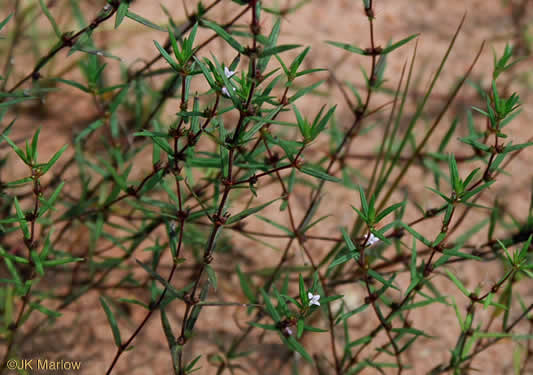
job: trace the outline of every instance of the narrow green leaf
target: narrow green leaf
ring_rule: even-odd
[[[169,348],[173,348],[174,347],[176,343],[176,339],[172,331],[172,328],[169,321],[165,311],[166,310],[162,309],[160,311],[161,322],[163,327],[163,329]]]
[[[153,278],[158,281],[163,285],[164,285],[167,290],[176,297],[182,299],[184,294],[183,290],[178,291],[164,278],[151,269],[150,268],[150,267],[146,265],[137,259],[136,260],[137,264],[138,264]]]
[[[375,271],[371,269],[370,269],[366,272],[373,278],[379,281],[388,288],[388,287],[392,287],[392,288],[397,290],[400,291],[400,289],[392,284],[391,282],[385,279],[385,278]]]
[[[305,141],[309,140],[311,137],[311,129],[308,123],[303,117],[298,109],[294,104],[293,107],[293,111],[296,117],[298,126],[301,134]]]
[[[312,358],[302,345],[293,337],[286,338],[282,336],[283,340],[287,342],[289,347],[300,354],[300,355],[310,363],[314,363]]]
[[[293,103],[299,98],[306,95],[311,92],[323,83],[326,81],[322,80],[309,86],[301,89],[297,91],[294,95],[289,98],[289,103]]]
[[[460,178],[457,165],[454,154],[450,154],[449,159],[449,165],[450,175],[452,183],[454,190],[457,194],[461,194],[464,188],[464,187]]]
[[[7,142],[19,157],[23,162],[29,166],[31,166],[31,163],[26,156],[22,150],[4,134],[2,134],[3,139]]]
[[[19,223],[22,230],[26,239],[29,239],[31,236],[26,218],[24,213],[21,208],[18,200],[17,197],[14,197],[14,202],[18,219],[19,219]]]
[[[248,298],[249,302],[253,304],[256,303],[256,297],[255,293],[252,289],[251,284],[250,286],[251,282],[248,278],[241,270],[239,265],[237,265],[237,274],[240,282],[241,288],[246,297]]]
[[[119,349],[122,345],[121,337],[120,335],[120,331],[115,317],[112,311],[105,300],[103,296],[100,296],[100,301],[105,312],[108,320],[111,327],[114,339],[115,344]]]
[[[293,49],[301,47],[301,45],[294,44],[291,44],[287,45],[282,45],[266,48],[261,52],[260,57],[262,58],[266,57],[283,52]]]
[[[195,56],[194,55],[194,59],[202,71],[202,72],[204,76],[208,82],[211,88],[216,88],[216,83],[207,67],[206,67],[204,63],[203,63]]]
[[[357,308],[342,315],[336,320],[335,324],[337,324],[341,321],[346,320],[352,316],[364,311],[365,310],[369,307],[369,304],[363,304]]]
[[[387,54],[400,47],[404,45],[410,41],[418,36],[420,34],[414,34],[388,47],[384,48],[381,54]]]
[[[326,41],[326,43],[343,49],[349,52],[350,52],[362,55],[366,55],[365,50],[362,49],[358,47],[350,45],[351,44],[337,42],[333,41]]]
[[[243,54],[245,51],[244,47],[237,42],[224,28],[213,22],[202,19],[200,22],[201,25],[207,27],[211,29],[223,39],[232,47],[240,53]]]
[[[39,275],[44,276],[44,270],[43,265],[39,256],[35,250],[32,250],[31,253],[31,257],[36,270]]]
[[[355,252],[350,252],[343,254],[344,253],[339,253],[331,263],[328,267],[328,269],[330,269],[336,266],[347,262],[352,259],[353,259],[357,262],[359,258],[359,253]]]
[[[296,58],[291,64],[289,68],[290,72],[291,75],[296,76],[298,69],[306,56],[310,50],[310,47],[306,47]]]
[[[4,184],[6,188],[11,187],[15,187],[17,186],[26,184],[33,181],[33,178],[31,177],[27,177],[14,181],[12,181]]]
[[[115,29],[119,27],[122,22],[128,11],[129,6],[129,2],[128,1],[124,1],[120,3],[120,4],[117,11],[115,21]]]
[[[29,305],[34,309],[39,311],[44,314],[53,319],[60,317],[62,315],[60,312],[51,310],[43,306],[42,304],[38,303],[30,302]]]
[[[349,235],[344,227],[342,227],[341,230],[342,235],[349,250],[350,251],[356,251],[356,247]]]
[[[370,336],[367,336],[363,337],[348,343],[345,348],[347,350],[349,350],[357,346],[361,345],[366,344],[372,341],[372,337]]]
[[[365,216],[368,216],[369,208],[368,202],[365,194],[364,189],[360,184],[358,188],[359,190],[359,191],[361,207]]]
[[[76,137],[74,141],[76,143],[78,143],[89,136],[89,135],[103,125],[104,125],[104,121],[100,119],[95,121],[83,129]]]
[[[2,30],[2,29],[9,21],[12,17],[14,13],[12,13],[8,15],[4,20],[0,22],[0,30]]]
[[[264,289],[261,289],[261,293],[263,297],[267,311],[271,317],[276,323],[280,321],[281,319],[280,315],[272,304],[272,303],[269,296],[265,291]]]
[[[301,172],[320,179],[325,181],[338,182],[336,183],[342,182],[342,180],[336,177],[330,175],[326,173],[322,170],[310,164],[306,165],[308,166],[304,166],[299,169]]]
[[[131,298],[119,298],[118,301],[121,302],[132,304],[136,305],[141,306],[147,310],[150,310],[150,306],[145,303],[135,299]]]
[[[158,42],[154,40],[154,43],[156,47],[159,51],[163,57],[171,66],[174,70],[179,71],[179,67],[178,65],[170,55]]]
[[[402,202],[393,205],[385,209],[377,215],[376,219],[375,220],[377,224],[379,222],[388,215],[393,212],[397,209],[403,206],[405,206],[406,202]]]
[[[299,295],[303,306],[307,306],[309,303],[309,301],[307,295],[307,289],[306,289],[303,277],[300,273],[299,276]]]
[[[0,108],[10,107],[10,106],[23,102],[30,100],[36,100],[40,98],[33,96],[29,96],[27,97],[22,97],[11,100],[5,101],[0,103]]]
[[[399,224],[402,225],[408,232],[425,245],[429,247],[431,247],[432,243],[431,241],[427,239],[419,233],[414,230],[414,229],[410,227],[406,224],[402,222]]]
[[[160,31],[166,32],[167,31],[163,27],[159,26],[139,15],[127,10],[126,15],[129,18],[150,28]]]
[[[46,163],[41,171],[41,174],[45,174],[56,162],[61,156],[67,148],[68,146],[69,145],[64,145],[59,151],[55,153],[48,163]]]
[[[76,257],[77,258],[69,257],[66,257],[62,258],[43,261],[43,265],[46,267],[53,267],[66,264],[76,262],[82,261],[86,260],[84,258]]]
[[[452,137],[455,132],[457,125],[459,122],[459,117],[456,117],[452,122],[447,132],[443,138],[440,144],[438,149],[438,153],[443,153]]]
[[[479,257],[471,254],[461,252],[451,249],[447,249],[442,252],[446,255],[455,256],[460,258],[469,259],[480,261],[482,261],[483,260]]]
[[[281,225],[282,224],[277,223],[270,219],[266,217],[260,215],[256,215],[256,217],[265,222],[281,230],[289,235],[293,236],[294,234],[290,229],[285,226]]]
[[[65,184],[65,181],[62,181],[54,191],[48,200],[47,200],[42,197],[38,197],[41,202],[43,206],[39,209],[37,217],[40,217],[50,209],[55,210],[54,204],[58,197],[62,189]]]
[[[245,210],[237,214],[232,216],[227,220],[226,224],[229,225],[233,224],[241,220],[262,210],[266,207],[273,203],[282,198],[277,198],[259,206],[253,207]]]
[[[274,331],[278,331],[278,329],[275,325],[265,324],[253,322],[248,322],[249,325],[267,330]]]
[[[301,338],[302,334],[303,334],[305,325],[303,319],[299,319],[297,322],[297,337],[298,339]]]
[[[43,12],[51,24],[54,31],[56,35],[60,40],[62,36],[62,34],[56,22],[50,12],[44,1],[45,0],[39,0],[40,5],[43,11]]]
[[[395,332],[403,334],[405,334],[405,333],[417,336],[423,336],[429,338],[434,337],[430,335],[429,335],[422,331],[414,328],[403,328],[399,327],[401,328],[393,328],[392,331]]]
[[[38,142],[39,134],[40,136],[41,127],[39,127],[34,134],[33,139],[32,137],[31,151],[32,157],[35,162],[37,161],[38,157],[38,149],[37,151]]]
[[[201,355],[198,355],[185,367],[185,373],[188,374],[200,369],[201,367],[194,369],[194,367],[201,357]]]
[[[451,280],[460,290],[465,296],[469,297],[470,295],[470,293],[465,287],[459,279],[448,270],[445,270],[448,276]]]
[[[209,282],[213,287],[213,288],[216,292],[217,288],[217,279],[216,274],[212,267],[208,264],[206,266],[206,270]]]
[[[319,134],[323,132],[335,111],[337,106],[336,105],[332,107],[331,107],[329,111],[318,121],[317,120],[316,126],[314,123],[312,130],[312,135],[311,137],[314,141]]]

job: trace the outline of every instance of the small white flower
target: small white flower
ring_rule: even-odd
[[[226,87],[223,87],[221,91],[222,91],[222,94],[228,97],[230,97],[229,91],[228,91]],[[232,90],[235,91],[235,89],[236,88],[232,87]]]
[[[228,67],[224,67],[224,73],[225,75],[228,79],[232,77],[235,73],[235,71],[231,71]]]
[[[366,243],[366,247],[367,247],[371,246],[380,241],[380,239],[372,233],[370,233],[370,235]]]
[[[285,332],[288,336],[292,336],[293,335],[293,331],[288,327],[285,328]]]
[[[316,305],[316,306],[320,306],[320,301],[319,303],[320,295],[314,295],[310,292],[308,292],[309,304],[309,306]]]
[[[170,224],[170,229],[169,234],[171,238],[172,236],[172,238],[176,236],[176,224],[173,220]]]
[[[231,71],[228,67],[224,67],[224,72],[225,76],[229,79],[236,73],[235,71]],[[228,97],[230,97],[230,95],[228,89],[225,87],[223,87],[221,91],[222,91],[222,94]],[[236,88],[232,87],[232,90],[235,91],[235,89]]]

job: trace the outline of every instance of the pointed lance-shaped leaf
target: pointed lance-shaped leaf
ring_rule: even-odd
[[[237,222],[264,209],[265,207],[282,198],[276,198],[262,205],[250,208],[243,211],[237,214],[232,216],[227,220],[226,224],[229,225]]]
[[[201,25],[210,28],[231,46],[241,54],[245,54],[245,50],[243,46],[227,32],[224,28],[217,24],[213,22],[202,19],[200,22]]]
[[[387,54],[400,47],[404,45],[410,41],[418,36],[420,34],[414,34],[388,47],[384,48],[381,54]]]
[[[104,310],[112,330],[113,335],[115,344],[117,348],[121,348],[122,344],[120,333],[116,319],[113,312],[112,311],[105,300],[103,296],[100,296],[100,301]]]

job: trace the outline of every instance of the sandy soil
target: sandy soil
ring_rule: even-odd
[[[444,100],[458,77],[465,72],[483,41],[488,43],[472,76],[486,80],[492,69],[492,48],[501,51],[505,41],[511,39],[512,21],[509,9],[501,1],[411,0],[379,0],[376,6],[376,38],[379,45],[420,32],[417,62],[421,75],[420,93],[426,86],[427,78],[434,72],[462,16],[467,13],[465,25],[425,114],[429,122],[444,104]],[[314,0],[294,14],[287,15],[282,31],[281,43],[297,43],[313,47],[306,61],[307,67],[329,67],[338,78],[361,84],[360,66],[368,67],[366,60],[326,45],[325,40],[343,41],[366,47],[368,36],[368,29],[360,1],[320,1]],[[25,358],[68,358],[82,361],[82,374],[104,374],[115,352],[106,319],[94,292],[64,312],[59,325],[38,335],[21,349]],[[73,89],[67,100],[63,94],[49,96],[50,109],[45,113],[20,113],[13,137],[28,136],[38,124],[43,126],[41,138],[46,140],[46,147],[39,152],[44,161],[90,121],[96,111],[90,99]],[[409,317],[416,327],[437,338],[421,339],[406,356],[414,367],[411,373],[424,374],[437,364],[449,360],[449,348],[455,344],[459,330],[452,308],[440,304],[414,311]],[[213,374],[216,369],[207,360],[219,350],[218,345],[226,346],[245,327],[246,313],[240,308],[234,309],[212,307],[203,309],[197,335],[187,347],[187,358],[192,359],[192,354],[203,354],[197,374]],[[123,355],[114,374],[146,375],[171,373],[171,360],[157,313],[134,341],[135,349]],[[532,173],[533,149],[520,154],[510,168],[511,176],[503,176],[480,202],[489,204],[497,195],[508,211],[521,221],[525,218]],[[97,33],[95,40],[128,64],[137,64],[136,58],[149,59],[157,53],[151,40],[165,41],[165,33],[151,32],[126,19],[123,26],[130,33],[123,39],[113,39],[112,21],[106,26],[108,31]],[[352,223],[355,217],[347,204],[359,202],[355,192],[328,184],[325,197],[328,201],[318,213],[332,215],[313,235],[338,233],[338,227]],[[505,341],[478,356],[472,365],[486,374],[512,374],[512,351],[522,343]],[[242,361],[246,373],[279,374],[279,358],[288,358],[286,349],[275,335],[266,335],[261,346],[263,356],[252,362]],[[313,116],[319,105],[341,103],[337,112],[338,123],[345,129],[352,119],[339,90],[331,82],[323,86],[323,96],[305,98],[297,104],[304,114]],[[228,253],[217,256],[213,265],[219,273],[219,290],[211,295],[213,300],[245,300],[238,290],[238,277],[229,274],[234,268],[235,262]],[[498,264],[461,263],[453,267],[468,288],[491,285],[503,272]],[[232,249],[247,256],[246,270],[275,265],[281,255],[278,251],[260,247],[251,240],[235,235]],[[531,126],[532,112],[529,83],[525,80],[512,88],[520,92],[524,104],[521,116],[509,126],[512,143],[522,143],[532,136]],[[432,176],[422,174],[418,167],[404,179],[402,187],[424,208],[435,207],[440,201],[425,187],[433,184]],[[132,10],[155,22],[165,23],[165,15],[158,4],[164,4],[177,21],[185,16],[181,3],[171,0],[156,2],[137,0],[132,6]],[[390,87],[396,86],[402,66],[410,59],[414,44],[392,54],[386,76]],[[377,325],[371,308],[351,319],[352,337],[360,336]],[[362,303],[366,292],[359,286],[348,285],[337,288],[348,307],[355,308]],[[310,352],[329,354],[329,337],[326,333],[305,336],[303,342]],[[141,308],[134,306],[120,324],[125,338],[135,329],[145,315]],[[381,133],[374,130],[352,145],[355,153],[373,152]],[[452,283],[438,276],[434,279],[442,293],[455,296],[459,307],[465,309],[468,301],[460,295]],[[474,89],[465,86],[457,99],[455,111],[476,103]],[[79,227],[68,239],[74,253],[90,238],[87,229]],[[207,55],[212,52],[228,63],[233,57],[232,52],[215,42],[202,52]],[[228,20],[237,7],[228,0],[213,16],[218,20]],[[308,201],[308,193],[302,188],[293,199],[299,218]],[[173,303],[169,316],[174,326],[180,326],[184,306]],[[11,179],[23,177],[24,171],[18,163],[9,163],[4,174]],[[263,215],[288,223],[286,215],[280,217],[277,205],[268,209]],[[94,14],[103,1],[91,1],[84,5],[87,15]],[[422,233],[433,233],[439,221],[432,221],[418,228]],[[370,170],[364,162],[352,161],[352,165],[368,177]],[[453,140],[450,147],[459,154],[469,151],[458,140]],[[256,334],[241,347],[246,350],[258,347],[258,338]],[[166,106],[165,113],[170,118],[177,108],[177,100],[173,99]],[[318,242],[310,248],[319,257],[329,249]],[[427,149],[437,144],[448,126],[442,126]],[[318,73],[301,83],[308,84],[327,77],[327,73]],[[475,212],[468,217],[471,226],[485,216],[480,212]],[[476,318],[483,326],[489,318],[489,312],[483,310]],[[327,151],[327,141],[316,144],[317,154]],[[326,326],[326,317],[317,314],[315,326]],[[249,220],[248,229],[262,229],[261,222]],[[376,96],[372,108],[390,99],[385,96]],[[303,264],[297,248],[291,265]],[[418,217],[417,212],[410,206],[406,220]],[[533,300],[533,287],[525,290],[523,296]],[[118,62],[110,61],[111,72],[119,72]],[[263,30],[269,30],[271,21],[266,13]],[[264,199],[279,193],[277,187],[269,190]],[[271,245],[282,247],[285,241],[272,240]],[[185,0],[187,7],[192,10],[196,1]],[[409,104],[411,109],[419,98],[413,95]],[[402,277],[399,283],[404,289],[409,281]],[[203,32],[199,36],[200,40],[211,34]],[[443,121],[447,125],[453,116],[449,115]],[[459,129],[459,134],[466,134],[466,127]],[[147,299],[148,295],[135,295],[139,299]],[[528,325],[521,325],[517,329],[522,332]],[[390,294],[391,298],[400,299],[400,295]],[[387,116],[386,112],[373,119]],[[278,360],[268,359],[274,354]],[[136,173],[143,175],[142,167]]]

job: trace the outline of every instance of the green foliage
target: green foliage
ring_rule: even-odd
[[[509,177],[515,158],[533,144],[512,131],[522,107],[514,69],[529,56],[507,43],[501,55],[494,51],[494,67],[489,77],[471,78],[482,48],[465,67],[444,100],[432,100],[466,18],[461,20],[425,89],[419,84],[423,71],[415,61],[419,34],[396,37],[381,47],[375,0],[358,3],[370,35],[365,46],[327,40],[321,48],[331,51],[340,48],[352,66],[361,66],[361,74],[339,77],[334,67],[316,66],[311,46],[285,42],[286,17],[312,2],[304,0],[279,8],[258,0],[231,2],[232,15],[226,24],[217,20],[222,1],[199,2],[183,22],[173,18],[173,10],[163,8],[169,22],[155,22],[140,14],[135,1],[112,0],[92,15],[76,0],[61,3],[41,0],[17,5],[16,11],[2,16],[0,45],[7,58],[0,76],[0,182],[1,334],[6,348],[0,369],[2,375],[10,358],[21,358],[28,334],[56,324],[71,307],[100,301],[100,311],[116,348],[106,374],[117,372],[115,365],[128,366],[124,352],[146,344],[143,333],[154,314],[159,314],[161,337],[165,337],[174,374],[251,371],[250,361],[274,361],[263,345],[277,342],[280,362],[293,361],[293,374],[307,368],[326,374],[352,374],[414,368],[410,353],[438,335],[410,312],[438,304],[457,321],[457,340],[430,374],[461,373],[480,367],[476,356],[502,339],[531,340],[531,334],[518,334],[517,324],[529,324],[533,305],[522,287],[533,278],[533,203],[518,205],[519,213],[507,207],[517,190]],[[135,61],[114,55],[115,40],[133,37],[138,30],[153,32],[154,40]],[[83,123],[70,110],[48,111],[48,104],[72,94],[97,110]],[[491,261],[502,268],[479,286],[458,272],[457,262],[485,267]],[[69,131],[70,145],[56,146],[51,121],[60,125],[75,122]],[[515,349],[512,362],[517,372],[526,367],[532,350]],[[390,70],[400,51],[413,53],[400,74]],[[467,81],[474,87],[476,96],[464,96],[460,107],[452,105]],[[221,334],[222,321],[231,315],[240,330]],[[435,193],[439,206],[429,208],[420,187]],[[203,334],[219,349],[208,353],[201,344]],[[31,117],[31,133],[17,125]],[[363,293],[355,306],[347,293]],[[321,103],[310,111],[308,96]],[[215,40],[226,49],[224,54],[212,47]],[[339,89],[344,100],[338,102],[332,88]],[[23,64],[27,48],[34,56]],[[376,147],[361,147],[371,139]],[[389,99],[384,106],[377,93]],[[331,225],[341,218],[344,226]],[[55,64],[65,57],[68,64]]]

